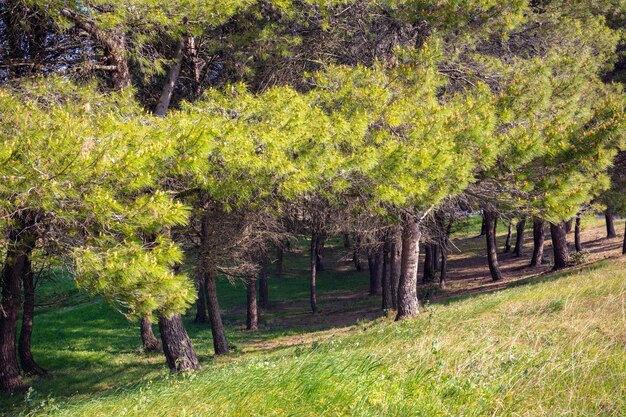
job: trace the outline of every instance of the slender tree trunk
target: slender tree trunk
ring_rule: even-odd
[[[516,226],[516,240],[514,252],[515,256],[519,257],[523,256],[523,252],[525,236],[525,230],[526,218],[522,217],[518,222]]]
[[[576,216],[575,223],[575,248],[577,252],[581,252],[582,250],[581,235],[581,218],[579,214]]]
[[[310,265],[311,269],[310,284],[310,303],[311,309],[313,313],[317,313],[318,309],[317,304],[316,283],[317,273],[317,247],[318,233],[313,232],[311,237],[310,252]]]
[[[400,231],[394,231],[392,236],[390,250],[389,272],[391,288],[392,302],[392,307],[397,310],[398,307],[398,291],[401,272],[402,248],[402,236]]]
[[[623,244],[623,249],[622,254],[625,255],[626,255],[626,225],[625,223],[625,228]]]
[[[486,220],[483,212],[481,227],[481,230],[479,236],[485,236],[487,232]]]
[[[16,336],[19,312],[21,307],[20,292],[22,277],[29,272],[29,258],[35,244],[35,240],[26,227],[12,230],[9,236],[6,256],[1,275],[2,297],[0,303],[0,391],[11,393],[27,388],[20,375],[17,355]]]
[[[424,260],[423,277],[422,282],[425,283],[432,282],[434,274],[433,273],[433,266],[434,262],[433,255],[432,244],[425,244],[424,247],[425,255]]]
[[[41,375],[46,375],[47,371],[36,363],[31,352],[31,342],[33,327],[35,300],[35,292],[33,276],[29,259],[26,259],[24,273],[22,277],[23,289],[24,294],[22,324],[19,339],[18,350],[21,367],[26,376]]]
[[[316,242],[315,254],[316,258],[316,267],[317,271],[322,271],[324,270],[323,259],[323,251],[325,242],[325,238],[323,234],[319,233]]]
[[[258,330],[258,311],[257,298],[256,281],[257,281],[255,277],[250,277],[246,280],[247,306],[247,311],[246,330]]]
[[[563,268],[567,266],[569,262],[569,254],[566,237],[565,222],[561,222],[557,224],[550,223],[550,228],[552,241],[554,254],[554,268],[555,270]]]
[[[439,269],[440,249],[440,245],[433,242],[432,247],[432,259],[433,271],[438,271]]]
[[[572,232],[573,228],[573,217],[565,222],[565,228],[566,234],[568,234]]]
[[[196,40],[194,36],[189,36],[185,38],[185,52],[192,64],[193,69],[194,87],[194,98],[200,97],[202,93],[201,86],[201,80],[202,70],[205,64],[199,57],[198,50],[196,44]]]
[[[532,267],[540,266],[543,261],[543,256],[545,237],[545,222],[542,220],[534,217],[533,222],[533,253],[530,265]]]
[[[205,295],[204,282],[204,278],[203,274],[198,273],[196,281],[197,295],[197,299],[196,306],[197,310],[194,322],[202,324],[207,322],[207,311]]]
[[[280,247],[277,247],[276,255],[275,274],[278,278],[281,278],[283,274],[283,264],[284,252],[283,248],[279,246]]]
[[[419,314],[419,302],[416,289],[419,252],[419,242],[421,235],[420,227],[417,219],[407,219],[402,230],[402,246],[401,271],[398,292],[398,312],[395,320],[400,320],[406,318],[415,316]]]
[[[607,238],[613,238],[617,236],[614,223],[614,216],[611,212],[607,211],[605,213],[606,226],[607,234]]]
[[[349,249],[351,246],[350,240],[349,233],[345,232],[343,234],[343,243],[344,249]]]
[[[259,272],[259,280],[258,278],[259,286],[259,306],[264,309],[269,308],[269,288],[268,283],[267,262],[263,261],[261,268]]]
[[[205,286],[207,306],[210,320],[215,354],[220,355],[228,353],[229,349],[228,343],[226,337],[217,295],[216,280],[211,272],[207,272],[205,278]]]
[[[179,43],[175,54],[174,61],[168,73],[167,79],[162,91],[154,112],[155,116],[165,116],[170,105],[172,96],[177,82],[179,78],[183,57],[183,49],[186,42],[184,37]]]
[[[374,255],[376,260],[375,263],[374,288],[374,294],[381,294],[382,290],[383,281],[384,265],[384,251],[382,246],[376,250]]]
[[[354,236],[353,255],[353,261],[355,265],[355,269],[358,271],[362,271],[362,265],[360,259],[360,237],[357,235]]]
[[[509,253],[511,250],[512,227],[512,225],[510,221],[509,220],[508,225],[507,235],[506,237],[505,244],[504,253]]]
[[[502,275],[499,266],[497,255],[496,228],[496,223],[497,217],[495,212],[485,210],[484,214],[485,218],[487,231],[486,235],[487,247],[487,256],[490,273],[493,281],[498,281],[502,279]]]
[[[175,372],[188,371],[200,369],[200,365],[194,348],[184,326],[182,318],[180,314],[173,314],[171,317],[159,316],[158,322],[163,348],[163,352],[170,370]]]
[[[383,250],[382,292],[382,309],[389,309],[393,307],[391,275],[390,272],[391,272],[390,257],[391,259],[390,251],[391,247],[390,236],[389,234],[385,239]]]
[[[447,278],[447,262],[448,256],[447,249],[443,247],[441,257],[440,286],[443,290],[444,289],[446,288]]]
[[[161,346],[158,340],[153,333],[152,324],[148,317],[145,316],[140,319],[140,333],[143,347],[145,352],[161,352]]]

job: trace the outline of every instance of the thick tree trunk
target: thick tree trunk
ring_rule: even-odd
[[[543,256],[545,237],[545,222],[542,220],[534,217],[533,222],[533,252],[531,261],[530,266],[533,267],[540,266],[543,261]]]
[[[269,288],[268,283],[267,262],[263,261],[259,274],[258,283],[259,281],[259,306],[264,309],[269,309]]]
[[[220,355],[228,353],[229,349],[228,343],[226,337],[217,295],[216,280],[211,272],[207,272],[205,278],[205,286],[207,306],[210,320],[215,354]]]
[[[205,295],[204,282],[204,276],[198,272],[196,283],[197,293],[197,299],[196,306],[197,310],[194,322],[202,324],[207,322],[207,311]]]
[[[525,231],[526,217],[522,217],[518,222],[516,226],[516,240],[514,252],[515,256],[519,257],[523,256],[523,252],[525,236]]]
[[[171,99],[177,82],[179,78],[183,57],[183,49],[186,42],[184,37],[179,43],[175,54],[174,61],[169,71],[158,102],[155,109],[154,114],[157,116],[165,116],[170,105]]]
[[[276,254],[275,273],[278,278],[281,278],[283,274],[283,264],[284,252],[283,248],[279,246],[277,249]]]
[[[246,330],[258,330],[258,313],[257,296],[256,281],[257,281],[255,277],[249,277],[246,281],[247,305],[247,309]]]
[[[390,278],[392,301],[392,307],[397,310],[398,307],[398,291],[401,272],[402,248],[402,236],[400,231],[394,231],[392,236],[390,248],[389,273]]]
[[[507,234],[505,242],[505,247],[503,252],[505,253],[509,253],[511,250],[512,244],[511,246],[512,230],[512,224],[509,220],[508,225],[508,227]]]
[[[565,222],[565,230],[566,234],[568,234],[572,232],[573,228],[573,217]]]
[[[614,216],[611,212],[607,211],[605,213],[605,217],[607,234],[607,238],[613,238],[617,236],[614,223]]]
[[[317,273],[317,251],[316,249],[318,245],[317,241],[318,239],[318,233],[313,232],[311,237],[310,250],[310,274],[310,303],[311,309],[313,313],[317,313],[318,309],[317,304],[316,283]]]
[[[18,348],[19,358],[22,370],[26,376],[41,375],[47,374],[47,371],[36,363],[31,352],[31,342],[33,327],[35,300],[35,290],[34,286],[33,273],[31,269],[30,260],[27,259],[25,263],[25,270],[23,276],[23,291],[24,295],[22,323],[19,339]]]
[[[433,244],[427,244],[423,246],[425,255],[424,260],[423,277],[422,282],[427,283],[432,281],[434,276],[433,269],[434,262],[433,255]]]
[[[170,370],[175,372],[188,371],[200,369],[200,365],[194,348],[184,326],[182,318],[180,314],[175,314],[169,317],[159,316],[158,322],[163,348],[163,352]]]
[[[158,340],[153,333],[152,324],[149,318],[144,316],[140,321],[140,332],[144,351],[149,352],[161,352],[161,346]]]
[[[494,212],[486,210],[484,213],[487,231],[486,235],[488,264],[491,276],[493,281],[498,281],[502,279],[502,275],[499,266],[497,254],[496,229],[496,224],[497,216]]]
[[[575,248],[577,252],[581,252],[582,250],[581,235],[581,219],[580,215],[577,215],[575,221]]]
[[[432,259],[433,265],[433,271],[439,271],[440,250],[440,245],[438,244],[433,244],[432,247],[432,253],[433,261]]]
[[[407,219],[402,230],[402,246],[401,271],[398,292],[398,312],[395,320],[400,320],[406,318],[415,316],[419,314],[419,303],[416,290],[419,253],[419,242],[421,235],[419,224],[416,219]]]
[[[561,222],[557,224],[550,223],[550,227],[554,256],[554,268],[555,270],[563,268],[567,266],[569,262],[569,253],[567,243],[566,235],[565,222]]]
[[[360,237],[357,235],[354,236],[353,255],[353,260],[355,267],[356,271],[360,271],[362,270],[362,266],[360,258]]]
[[[388,235],[385,240],[383,251],[383,260],[382,283],[382,309],[389,309],[393,307],[392,287],[391,278],[391,267],[390,260],[391,256],[390,252],[391,246],[390,235]]]

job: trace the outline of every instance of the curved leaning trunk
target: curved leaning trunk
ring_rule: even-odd
[[[543,260],[543,256],[545,237],[545,222],[537,218],[533,218],[533,253],[532,258],[530,264],[531,267],[535,267],[542,264]]]
[[[153,333],[152,324],[148,317],[145,316],[140,319],[140,330],[142,342],[143,347],[146,352],[161,352],[161,346],[158,340]]]
[[[519,221],[516,226],[516,241],[514,251],[515,256],[519,257],[523,256],[523,251],[525,236],[525,230],[526,218],[522,217]]]
[[[216,280],[212,273],[208,272],[205,277],[205,283],[206,299],[211,326],[215,355],[228,354],[229,348],[226,337],[217,295]]]
[[[20,332],[18,347],[18,351],[21,368],[26,376],[41,375],[46,375],[47,371],[36,363],[33,357],[31,349],[31,343],[34,317],[35,297],[35,290],[34,286],[33,273],[31,269],[30,261],[27,259],[25,263],[25,270],[22,278],[24,298],[23,305],[23,309],[22,324]]]
[[[194,348],[184,326],[182,318],[180,314],[175,314],[169,317],[160,316],[158,321],[163,347],[163,352],[170,370],[176,372],[187,371],[200,369],[200,365]]]
[[[488,264],[491,276],[493,281],[498,281],[502,279],[502,275],[499,266],[497,255],[496,226],[497,217],[494,211],[485,211],[484,214],[487,232],[486,230],[487,252]]]
[[[414,218],[406,221],[402,231],[402,250],[401,269],[398,293],[398,312],[395,320],[400,320],[406,318],[415,316],[419,314],[419,303],[416,290],[418,261],[419,257],[419,241],[421,234],[419,223]]]
[[[257,294],[256,285],[257,279],[254,277],[249,277],[246,281],[247,308],[246,329],[249,330],[258,330],[258,313]]]
[[[557,224],[550,223],[550,228],[552,241],[554,254],[554,265],[553,269],[557,270],[563,268],[567,266],[569,262],[569,253],[567,245],[566,234],[565,222],[561,222]]]

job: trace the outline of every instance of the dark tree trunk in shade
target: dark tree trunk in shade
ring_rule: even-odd
[[[255,277],[249,277],[245,282],[247,298],[247,307],[246,330],[258,330],[258,315],[257,294],[256,283],[257,281]]]
[[[574,219],[572,218],[565,222],[565,231],[567,235],[573,231],[573,225]]]
[[[400,320],[406,318],[415,316],[419,314],[419,302],[416,289],[419,252],[419,241],[421,236],[420,225],[415,219],[406,219],[402,231],[402,244],[401,271],[398,292],[398,310],[396,320]]]
[[[440,279],[440,287],[444,289],[446,288],[447,276],[447,263],[448,255],[447,251],[444,247],[442,250],[441,258]]]
[[[163,348],[163,352],[170,370],[175,372],[188,371],[200,369],[200,365],[194,348],[184,326],[182,318],[180,314],[173,314],[171,317],[159,316],[158,322]]]
[[[381,294],[382,290],[382,286],[384,267],[384,253],[381,245],[374,253],[374,260],[375,258],[374,266],[375,266],[373,278],[373,288],[370,288],[370,294],[376,295]]]
[[[625,225],[624,238],[623,243],[622,254],[625,255],[626,255],[626,223]]]
[[[284,251],[282,247],[277,247],[276,253],[275,272],[276,277],[281,278],[283,274],[283,267]]]
[[[207,311],[205,295],[204,282],[204,276],[198,273],[196,281],[197,296],[196,307],[197,310],[194,322],[202,324],[207,322]]]
[[[140,321],[140,333],[143,347],[145,352],[161,352],[161,346],[158,340],[153,333],[152,324],[149,318],[144,316]]]
[[[532,258],[530,264],[531,267],[535,267],[541,265],[543,261],[543,256],[545,237],[545,222],[542,220],[534,217],[533,222],[533,251]]]
[[[508,224],[507,234],[505,242],[504,253],[509,253],[511,250],[512,244],[511,246],[512,229],[512,225],[510,221]]]
[[[397,310],[398,302],[398,290],[401,272],[402,246],[402,239],[400,231],[394,231],[391,240],[389,262],[389,271],[392,300],[392,307]]]
[[[317,238],[315,251],[316,267],[317,271],[319,272],[324,270],[323,259],[323,252],[325,241],[324,235],[320,233]]]
[[[497,213],[486,210],[484,213],[487,231],[486,235],[488,264],[491,276],[493,281],[498,281],[502,279],[502,275],[499,266],[497,254],[496,229]]]
[[[518,221],[516,228],[516,240],[514,252],[515,256],[519,257],[523,256],[524,252],[525,230],[526,220],[525,216]]]
[[[391,276],[390,273],[391,268],[390,261],[391,237],[390,235],[386,237],[383,249],[383,260],[382,283],[382,309],[389,309],[393,307]]]
[[[440,244],[432,244],[432,257],[433,271],[439,271],[440,248]]]
[[[432,281],[434,276],[433,269],[433,264],[434,264],[432,244],[424,244],[424,254],[425,252],[424,260],[423,275],[422,282],[427,283]]]
[[[360,237],[357,235],[354,236],[353,255],[353,260],[355,267],[356,271],[360,271],[362,270],[362,266],[360,258]]]
[[[23,309],[22,324],[19,337],[18,350],[19,358],[22,370],[26,376],[41,375],[47,374],[47,371],[36,363],[31,352],[31,342],[33,326],[35,303],[35,291],[33,273],[31,269],[30,260],[26,258],[24,275],[22,277],[24,298],[23,303]]]
[[[351,246],[350,240],[349,233],[345,232],[343,234],[343,245],[344,249],[349,249]]]
[[[317,313],[318,309],[317,302],[316,286],[317,272],[317,261],[318,233],[313,232],[311,237],[310,248],[310,303],[311,309],[313,313]]]
[[[228,353],[229,348],[225,333],[224,326],[222,321],[221,312],[217,295],[216,280],[212,272],[207,272],[205,278],[206,301],[210,320],[215,354],[219,355]]]
[[[261,268],[259,272],[258,280],[259,286],[259,307],[265,309],[269,308],[269,287],[268,282],[267,263],[263,261]]]
[[[557,224],[550,223],[550,227],[554,257],[554,265],[553,269],[559,269],[563,268],[567,266],[569,262],[569,253],[566,236],[565,222],[561,222]]]
[[[486,221],[484,214],[483,212],[481,227],[481,230],[479,236],[485,236],[487,232]]]
[[[5,260],[0,277],[0,282],[2,289],[2,295],[0,307],[0,391],[10,393],[22,390],[26,388],[20,375],[17,354],[16,335],[21,304],[20,295],[20,289],[23,275],[27,273],[29,258],[34,246],[35,241],[28,231],[26,226],[12,231],[9,236]]]
[[[575,250],[580,253],[583,249],[582,250],[581,235],[581,220],[580,215],[577,215],[575,221]]]
[[[447,264],[448,258],[449,238],[451,233],[452,225],[452,219],[449,222],[446,228],[445,224],[445,220],[443,216],[439,216],[437,221],[440,232],[442,233],[444,242],[441,248],[441,256],[440,279],[440,286],[442,289],[446,289],[447,277]]]
[[[614,223],[614,215],[608,211],[606,211],[605,214],[605,218],[607,234],[607,238],[613,238],[617,236]]]

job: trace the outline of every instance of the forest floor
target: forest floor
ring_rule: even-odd
[[[193,308],[186,318],[188,330],[202,362],[203,371],[190,376],[170,376],[162,356],[141,353],[138,328],[99,298],[92,299],[75,289],[66,275],[43,281],[38,290],[39,306],[35,320],[34,353],[40,364],[51,370],[51,377],[30,381],[34,386],[28,393],[0,398],[0,415],[321,415],[623,415],[626,411],[626,262],[619,256],[623,235],[606,240],[603,219],[584,218],[582,239],[587,263],[553,274],[548,263],[538,268],[527,268],[532,247],[532,231],[526,233],[526,256],[499,255],[505,280],[496,284],[490,280],[484,254],[484,237],[477,237],[479,218],[470,219],[452,235],[457,250],[450,256],[448,287],[442,291],[431,284],[423,286],[424,313],[418,319],[393,324],[393,314],[380,309],[380,297],[368,296],[368,271],[355,272],[349,253],[337,239],[329,242],[325,251],[325,269],[319,276],[319,314],[311,315],[308,302],[307,252],[296,246],[286,259],[283,277],[270,277],[270,309],[262,311],[259,332],[245,332],[245,291],[241,283],[220,282],[218,290],[232,353],[224,357],[213,357],[209,325],[193,324]],[[624,219],[615,222],[619,232],[624,231]],[[502,247],[504,230],[500,224],[498,241]],[[551,259],[550,243],[547,239],[546,256]]]

